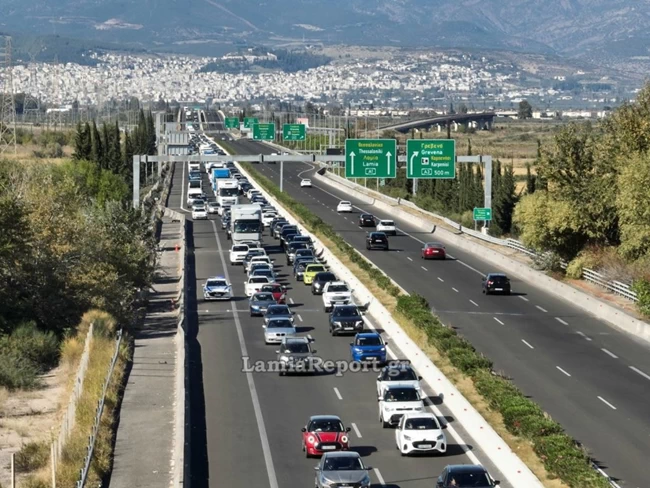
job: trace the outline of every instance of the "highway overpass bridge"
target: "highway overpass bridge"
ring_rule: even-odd
[[[436,128],[440,132],[449,125],[451,130],[458,131],[458,126],[462,125],[469,128],[475,128],[481,130],[491,130],[493,119],[498,115],[494,112],[482,112],[480,113],[439,115],[422,119],[413,120],[396,124],[380,127],[379,130],[394,130],[402,133],[406,133],[414,129]]]

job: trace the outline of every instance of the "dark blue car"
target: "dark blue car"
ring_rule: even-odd
[[[360,362],[368,360],[375,360],[381,363],[385,363],[387,358],[386,345],[380,334],[373,332],[364,332],[356,334],[354,341],[350,343],[350,348],[352,360],[355,361]]]

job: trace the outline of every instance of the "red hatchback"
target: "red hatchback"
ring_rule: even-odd
[[[262,292],[267,292],[272,293],[274,299],[276,300],[277,304],[286,304],[286,287],[278,283],[274,283],[270,284],[264,284],[260,290]]]
[[[421,251],[421,259],[446,259],[446,254],[445,247],[442,243],[436,242],[431,242],[424,244],[424,245]]]
[[[345,428],[339,417],[331,415],[319,415],[310,417],[307,426],[302,428],[302,449],[307,458],[314,456],[322,456],[325,452],[338,451],[344,451],[349,449],[349,436],[350,428]]]

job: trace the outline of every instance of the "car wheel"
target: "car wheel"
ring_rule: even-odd
[[[387,246],[385,249],[385,251],[389,251],[389,247]]]

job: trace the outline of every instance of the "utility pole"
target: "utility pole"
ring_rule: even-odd
[[[0,67],[4,72],[4,83],[0,85],[0,154],[7,152],[17,153],[16,123],[15,122],[15,96],[13,80],[13,69],[11,56],[12,52],[11,41],[11,37],[6,36],[4,40],[4,47],[0,53]]]

